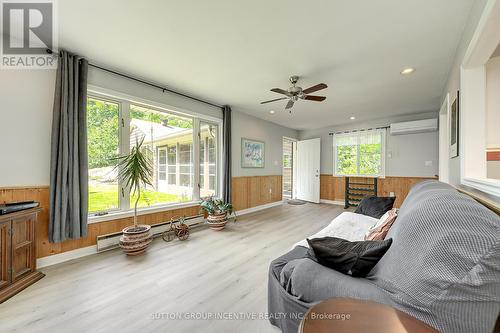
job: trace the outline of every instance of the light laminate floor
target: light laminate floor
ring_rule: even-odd
[[[42,280],[0,305],[0,332],[66,332],[70,333],[89,332],[177,332],[280,332],[265,319],[258,319],[267,312],[267,276],[269,262],[289,250],[294,243],[320,230],[344,210],[341,206],[308,204],[299,206],[283,205],[240,217],[236,223],[230,223],[225,231],[215,232],[204,227],[196,229],[186,242],[175,241],[168,243],[156,238],[146,255],[139,257],[127,257],[117,250],[91,256],[49,267],[42,270],[46,275]],[[224,318],[212,319],[208,317],[226,313]]]

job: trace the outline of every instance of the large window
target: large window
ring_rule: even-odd
[[[385,129],[377,129],[375,130],[368,130],[346,133],[334,134],[334,154],[335,174],[342,176],[385,176]]]
[[[184,114],[179,114],[158,108],[149,107],[118,98],[103,98],[92,94],[88,99],[88,140],[89,162],[89,215],[104,214],[111,211],[128,210],[134,206],[137,196],[117,180],[116,157],[127,153],[139,142],[143,141],[142,149],[153,166],[151,182],[152,185],[143,190],[139,199],[139,207],[144,208],[192,201],[206,195],[217,195],[218,164],[217,145],[219,134],[219,127],[217,123],[209,124],[197,117]],[[196,165],[200,165],[200,172],[197,171]]]

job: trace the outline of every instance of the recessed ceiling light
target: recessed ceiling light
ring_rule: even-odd
[[[415,68],[413,68],[409,67],[411,68],[406,68],[401,71],[400,74],[403,75],[407,75],[411,74],[415,72]]]
[[[269,112],[270,114],[274,114],[276,112],[274,110],[270,110]]]
[[[350,120],[354,120],[357,118],[354,116],[352,116],[351,115]]]

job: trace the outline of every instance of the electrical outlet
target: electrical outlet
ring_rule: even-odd
[[[269,194],[272,194],[272,188],[269,188]]]
[[[433,161],[425,161],[425,165],[426,167],[431,166],[433,165]]]
[[[395,195],[395,193],[394,192],[390,192],[389,195],[390,197],[394,197]]]

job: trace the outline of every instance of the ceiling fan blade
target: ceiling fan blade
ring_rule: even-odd
[[[291,99],[290,99],[287,104],[285,108],[285,109],[289,109],[293,107],[294,103],[295,102]]]
[[[308,94],[316,91],[324,89],[328,87],[326,84],[322,83],[318,84],[309,88],[303,90],[304,95],[305,94]]]
[[[283,98],[279,98],[275,99],[262,102],[259,104],[264,104],[277,101],[281,100],[288,99],[288,97],[281,97]]]
[[[323,101],[327,98],[326,97],[322,96],[315,96],[311,95],[307,95],[303,98],[306,100],[317,101]]]
[[[291,95],[292,97],[292,94],[285,90],[278,88],[274,88],[272,89],[271,90],[271,91],[276,93],[283,94],[290,97]]]

